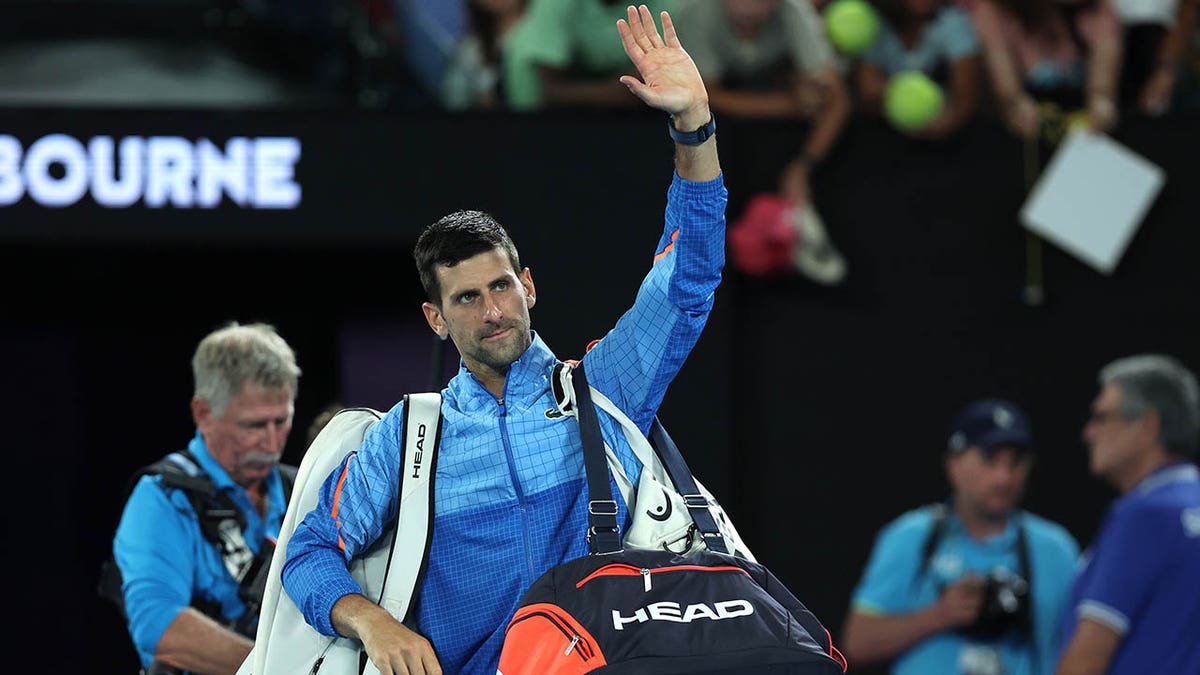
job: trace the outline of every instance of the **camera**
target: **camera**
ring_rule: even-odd
[[[1020,576],[1003,570],[993,572],[986,577],[983,595],[983,602],[979,615],[974,623],[964,629],[965,633],[972,637],[984,639],[995,639],[1015,630],[1027,635],[1031,628],[1030,586],[1027,580]]]

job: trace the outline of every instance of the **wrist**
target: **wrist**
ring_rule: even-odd
[[[671,124],[678,131],[686,133],[692,132],[705,125],[713,116],[707,105],[696,108],[686,110],[671,115]]]

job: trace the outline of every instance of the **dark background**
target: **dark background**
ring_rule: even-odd
[[[429,386],[433,342],[418,308],[421,298],[409,251],[419,229],[452,208],[483,208],[508,225],[539,288],[534,325],[560,357],[576,357],[627,308],[653,254],[671,168],[671,147],[659,115],[570,113],[523,116],[358,112],[35,111],[0,111],[0,129],[27,144],[48,133],[206,137],[220,145],[231,136],[296,135],[304,145],[296,173],[305,195],[296,211],[147,209],[104,210],[89,201],[53,210],[26,201],[0,210],[0,341],[10,502],[4,514],[8,598],[30,653],[54,655],[93,672],[135,672],[136,661],[118,616],[94,596],[96,573],[119,515],[125,479],[134,468],[186,443],[194,431],[188,409],[191,349],[204,333],[228,319],[271,321],[295,347],[303,372],[287,460],[300,461],[306,424],[330,401],[387,408],[405,392]],[[1021,146],[995,124],[982,120],[952,142],[935,146],[911,141],[870,120],[858,119],[814,180],[818,206],[851,271],[844,286],[826,289],[798,277],[748,278],[729,266],[706,332],[668,394],[660,415],[702,481],[720,497],[754,552],[837,634],[876,529],[899,512],[945,496],[941,459],[947,421],[963,402],[988,394],[1010,397],[1031,412],[1039,446],[1026,506],[1063,524],[1086,545],[1114,493],[1089,475],[1079,437],[1099,367],[1112,358],[1139,351],[1165,351],[1200,366],[1195,299],[1200,277],[1196,264],[1196,119],[1127,122],[1116,137],[1167,170],[1167,183],[1114,274],[1106,277],[1048,244],[1043,246],[1046,303],[1035,307],[1023,303],[1027,238],[1016,217],[1025,194]],[[721,119],[719,138],[733,221],[751,194],[772,187],[782,160],[803,138],[803,128]]]

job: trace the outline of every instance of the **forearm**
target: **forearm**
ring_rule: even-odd
[[[1119,36],[1115,36],[1097,42],[1093,47],[1089,58],[1087,84],[1088,101],[1099,99],[1113,100],[1115,96],[1122,52],[1122,43]]]
[[[984,62],[994,89],[995,96],[999,104],[1003,107],[1011,106],[1017,99],[1025,94],[1022,79],[1017,72],[1016,66],[1006,49],[998,47],[986,47],[984,51]]]
[[[932,605],[925,609],[902,615],[874,615],[852,610],[843,631],[841,648],[851,662],[871,663],[894,658],[923,640],[947,629]]]
[[[1121,636],[1107,626],[1086,618],[1079,621],[1064,651],[1055,671],[1055,675],[1102,675],[1107,672],[1113,657],[1121,641]]]
[[[192,608],[185,608],[177,616],[160,638],[155,654],[155,660],[188,671],[214,674],[235,673],[248,655],[253,645],[252,641],[226,628]]]
[[[1197,16],[1200,11],[1200,0],[1179,0],[1176,15],[1175,25],[1165,36],[1159,50],[1158,61],[1158,67],[1174,69],[1180,64],[1185,55],[1197,25]]]
[[[323,635],[336,636],[338,632],[331,622],[332,608],[339,599],[347,595],[361,594],[362,590],[349,573],[344,556],[322,532],[334,529],[326,526],[325,520],[310,513],[294,532],[287,546],[287,559],[281,571],[281,580],[284,589],[303,615],[307,623]]]
[[[330,617],[333,627],[342,636],[361,640],[369,625],[373,622],[394,622],[395,620],[384,608],[359,594],[350,594],[343,597],[336,602],[331,610]]]
[[[882,104],[886,87],[886,78],[881,69],[876,65],[864,62],[859,64],[856,73],[856,81],[858,92],[859,108],[871,114],[878,114],[882,112]]]
[[[962,58],[955,61],[951,68],[949,105],[955,115],[962,121],[974,114],[978,106],[981,84],[982,59],[977,55]]]
[[[701,144],[693,146],[675,143],[675,169],[679,176],[685,180],[696,182],[705,182],[715,180],[721,173],[716,144],[715,135]],[[696,102],[687,109],[677,114],[671,116],[671,122],[678,131],[691,132],[705,125],[712,116],[707,100]]]
[[[845,87],[840,82],[829,87],[829,97],[816,118],[812,129],[804,145],[803,154],[814,162],[824,159],[832,149],[842,132],[850,116],[851,110],[850,99]]]

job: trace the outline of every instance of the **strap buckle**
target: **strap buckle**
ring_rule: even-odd
[[[591,515],[617,516],[617,505],[615,500],[593,500],[588,502],[588,513]]]

